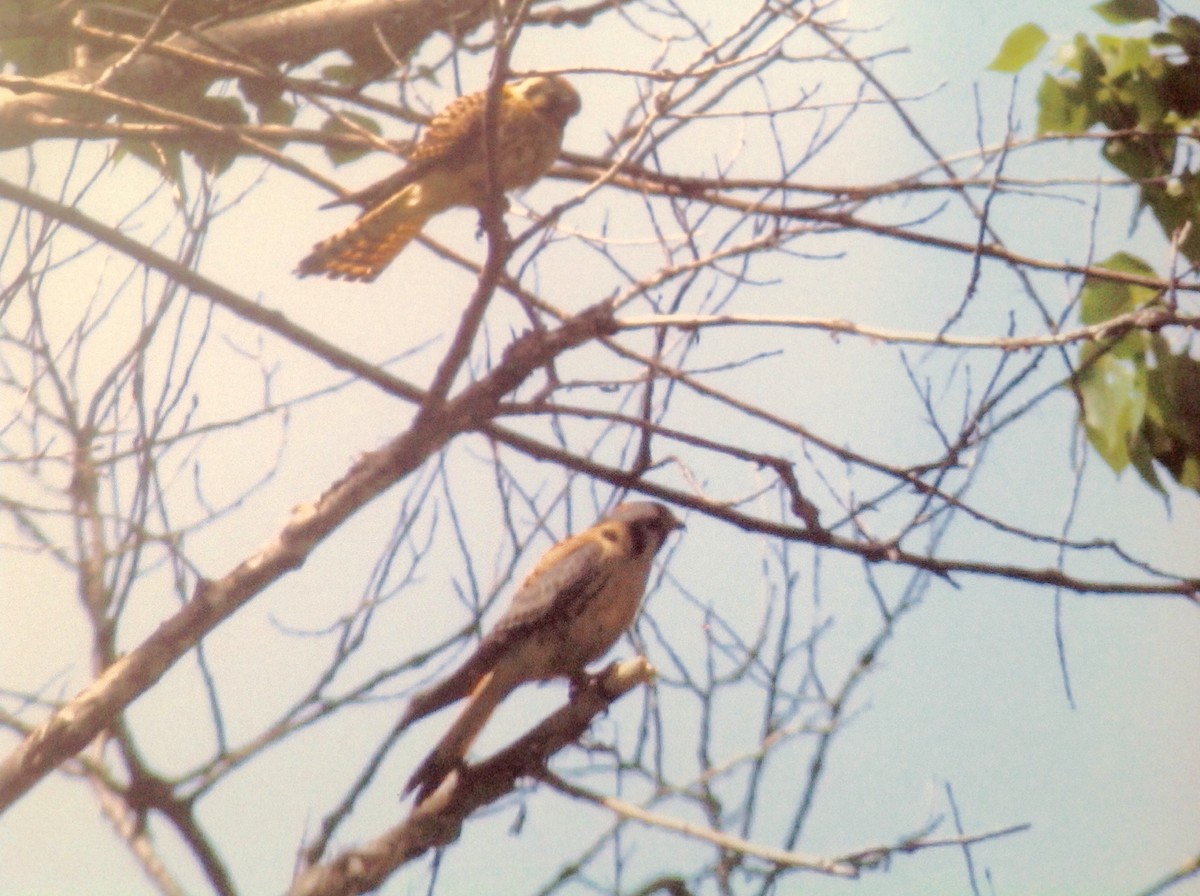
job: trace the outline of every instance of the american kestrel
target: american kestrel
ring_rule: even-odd
[[[453,206],[483,206],[488,200],[488,169],[484,128],[486,90],[457,98],[434,118],[400,171],[335,204],[356,203],[365,209],[349,227],[319,244],[298,265],[296,272],[301,277],[312,274],[358,281],[373,281],[433,216]],[[568,82],[557,75],[539,75],[504,84],[499,98],[496,138],[496,175],[502,191],[530,185],[547,171],[560,151],[566,122],[580,110],[580,96]]]
[[[652,561],[670,533],[683,526],[665,506],[656,502],[624,502],[590,528],[564,540],[549,550],[522,583],[508,609],[471,655],[451,676],[413,698],[400,723],[401,728],[465,696],[467,703],[454,723],[408,781],[404,793],[415,790],[419,804],[463,761],[468,748],[500,702],[521,683],[564,677],[576,682],[584,678],[586,665],[602,656],[633,623],[643,598]]]

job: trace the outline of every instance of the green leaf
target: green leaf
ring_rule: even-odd
[[[1134,310],[1154,299],[1157,294],[1152,288],[1088,277],[1081,292],[1080,319],[1085,324],[1090,325],[1102,322]],[[1096,265],[1101,268],[1118,272],[1150,277],[1156,276],[1155,271],[1144,260],[1125,252],[1118,252]]]
[[[1160,94],[1165,105],[1185,118],[1193,118],[1200,114],[1200,59],[1191,59],[1186,64],[1168,67],[1159,84]]]
[[[1144,180],[1167,175],[1170,170],[1169,162],[1174,143],[1170,138],[1159,139],[1135,136],[1106,140],[1102,151],[1106,160],[1132,180]]]
[[[1157,19],[1159,15],[1159,9],[1157,0],[1106,0],[1108,1],[1094,5],[1092,9],[1112,24],[1126,24],[1151,19]]]
[[[348,87],[359,87],[366,83],[370,80],[370,74],[357,64],[332,64],[321,68],[321,74],[323,79]]]
[[[1200,492],[1200,362],[1185,352],[1174,353],[1166,339],[1159,335],[1146,337],[1151,341],[1153,362],[1145,371],[1145,412],[1138,432],[1130,439],[1129,448],[1130,461],[1148,484],[1165,494],[1155,468],[1156,464],[1169,472],[1181,486]]]
[[[1168,22],[1167,28],[1171,36],[1175,38],[1188,55],[1194,59],[1200,56],[1200,21],[1190,16],[1182,15],[1173,16]]]
[[[1200,492],[1200,459],[1194,456],[1186,458],[1182,467],[1176,478],[1180,484],[1195,491]]]
[[[257,106],[258,121],[262,124],[291,125],[294,120],[297,111],[294,104],[285,100],[281,97],[273,101],[265,102]]]
[[[1012,31],[1005,39],[1000,50],[987,68],[999,72],[1015,73],[1036,58],[1048,40],[1048,34],[1036,23],[1026,23]]]
[[[1140,436],[1133,441],[1130,447],[1130,462],[1144,481],[1155,490],[1166,496],[1166,491],[1154,467],[1154,456],[1151,450],[1150,445],[1146,438]]]
[[[1043,79],[1037,97],[1039,106],[1038,129],[1039,134],[1052,133],[1073,133],[1085,131],[1090,125],[1088,106],[1080,101],[1078,87],[1047,75]]]
[[[243,101],[237,96],[176,96],[175,107],[188,114],[215,124],[240,126],[246,123],[248,118]],[[191,139],[184,148],[205,170],[213,174],[218,174],[228,169],[242,151],[238,144],[231,139],[222,139],[215,135],[203,134]]]
[[[1149,371],[1148,386],[1149,405],[1146,412],[1183,447],[1188,454],[1200,456],[1200,362],[1184,353],[1172,353],[1160,336],[1156,341],[1155,366]]]
[[[1105,76],[1106,72],[1102,57],[1095,47],[1094,48],[1083,34],[1077,34],[1075,40],[1075,44],[1080,81],[1085,90],[1089,92],[1095,92]]]
[[[167,148],[157,143],[134,140],[119,140],[113,156],[115,162],[120,163],[125,157],[132,157],[140,160],[159,173],[166,181],[176,184],[184,184],[182,153],[178,148]]]
[[[68,65],[72,46],[70,41],[63,39],[54,39],[45,34],[36,36],[17,37],[0,40],[0,69],[31,77],[40,77],[61,69]]]
[[[244,98],[255,107],[257,120],[261,124],[289,125],[294,119],[296,112],[295,105],[283,98],[283,89],[281,83],[268,79],[243,78],[238,81],[239,90]]]
[[[181,109],[215,124],[245,125],[249,120],[243,103],[239,98],[232,96],[202,96],[185,103],[180,103]]]
[[[1145,184],[1142,189],[1142,200],[1152,211],[1164,233],[1169,236],[1178,232],[1187,224],[1192,224],[1186,236],[1179,245],[1179,249],[1189,261],[1200,262],[1200,176],[1185,172],[1177,177],[1170,178],[1165,185],[1156,183]]]
[[[368,147],[357,147],[349,148],[342,146],[329,145],[324,148],[333,165],[339,165],[356,160],[371,151]],[[377,121],[362,114],[350,112],[341,112],[341,118],[353,123],[377,136],[381,135],[382,131]],[[354,133],[354,129],[341,119],[330,117],[322,125],[320,129],[323,133],[340,135]]]
[[[1146,406],[1144,366],[1103,354],[1096,357],[1077,377],[1077,384],[1083,400],[1083,420],[1088,438],[1095,449],[1114,471],[1120,473],[1131,461],[1131,446],[1142,424]]]
[[[1138,38],[1117,38],[1100,34],[1095,40],[1105,65],[1106,72],[1108,79],[1115,79],[1125,73],[1145,68],[1151,59],[1149,40]]]

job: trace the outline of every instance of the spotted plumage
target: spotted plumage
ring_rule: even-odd
[[[486,91],[458,97],[434,118],[400,171],[343,200],[363,207],[362,213],[348,228],[320,243],[299,263],[296,273],[301,277],[314,274],[357,281],[373,281],[417,234],[431,217],[454,206],[483,206],[488,200],[488,166],[485,133]],[[498,107],[495,168],[500,190],[507,191],[532,184],[546,172],[560,151],[566,122],[580,110],[580,98],[572,86],[560,76],[544,75],[509,82],[502,87]]]

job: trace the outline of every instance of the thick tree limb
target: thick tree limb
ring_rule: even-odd
[[[0,764],[0,812],[12,804],[57,765],[81,750],[204,636],[274,581],[303,564],[310,553],[356,511],[416,469],[455,436],[475,428],[495,413],[498,403],[531,374],[571,348],[616,331],[610,306],[600,303],[554,330],[529,332],[516,340],[489,374],[437,408],[427,408],[417,423],[379,450],[367,453],[314,503],[298,507],[283,529],[269,542],[219,579],[199,581],[190,600],[139,646],[108,668],[100,677],[38,726]]]
[[[328,863],[309,867],[296,878],[290,896],[348,896],[377,890],[395,869],[432,849],[449,844],[458,838],[463,821],[473,812],[512,791],[520,777],[537,774],[552,754],[579,739],[595,717],[635,686],[653,679],[655,669],[643,657],[611,664],[569,702],[520,739],[487,760],[451,774],[431,796],[416,807],[405,821],[364,846],[345,852]]]
[[[188,54],[244,64],[249,59],[268,69],[306,62],[329,50],[385,40],[391,52],[402,59],[438,30],[469,31],[486,18],[491,5],[484,0],[448,3],[443,0],[316,0],[310,3],[222,23],[197,34],[176,33],[161,42],[170,53],[156,52],[153,44],[135,55],[116,54],[102,61],[58,72],[45,79],[53,83],[77,87],[102,84],[106,90],[135,99],[161,97],[186,87],[198,93],[223,74],[217,67],[186,61]],[[45,125],[104,121],[113,110],[104,104],[65,94],[37,91],[21,93],[0,89],[0,149],[24,145],[44,135]]]

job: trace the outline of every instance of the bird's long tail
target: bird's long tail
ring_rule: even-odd
[[[495,663],[494,651],[487,650],[487,645],[481,645],[470,658],[453,673],[434,686],[413,696],[408,705],[398,725],[398,730],[402,731],[414,722],[472,694],[480,685],[481,680]]]
[[[448,731],[437,744],[413,774],[405,786],[404,793],[415,791],[417,805],[425,800],[441,783],[448,774],[462,763],[469,748],[497,706],[513,687],[512,682],[498,677],[493,669],[482,677],[470,695],[465,707]]]
[[[299,262],[295,273],[301,277],[313,274],[320,274],[335,279],[370,282],[374,280],[421,230],[430,217],[430,212],[423,208],[419,191],[421,185],[414,184],[382,204],[363,213],[354,223],[334,236],[315,245],[311,253]]]

